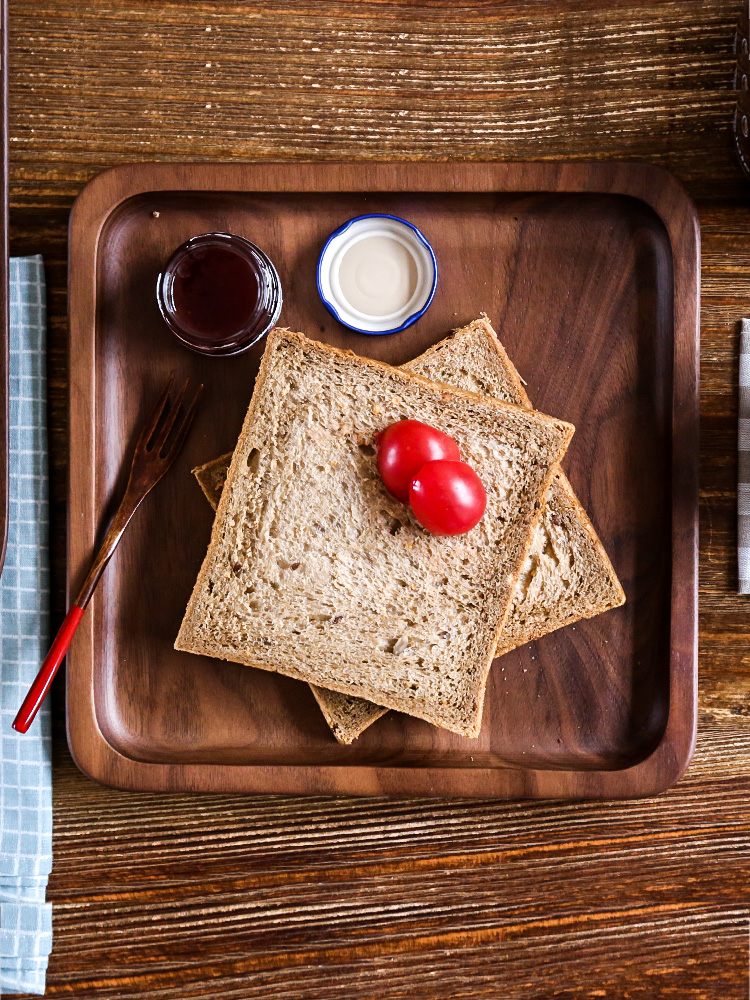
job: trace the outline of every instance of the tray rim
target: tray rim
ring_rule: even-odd
[[[75,762],[84,773],[103,784],[127,790],[229,792],[256,794],[315,794],[447,796],[483,798],[632,798],[654,795],[672,786],[686,770],[695,746],[697,725],[699,334],[700,232],[696,208],[681,183],[668,170],[648,164],[615,162],[265,162],[252,163],[136,163],[117,166],[94,177],[78,195],[70,216],[68,285],[70,329],[70,439],[67,584],[69,595],[87,563],[97,526],[93,476],[76,474],[94,468],[94,421],[83,419],[80,400],[90,400],[96,384],[95,354],[96,280],[100,235],[110,215],[131,198],[154,191],[314,192],[345,191],[485,193],[583,193],[627,195],[643,202],[659,216],[668,233],[673,257],[674,311],[672,422],[672,492],[669,714],[663,735],[654,750],[638,764],[619,770],[542,770],[513,768],[387,767],[364,765],[243,765],[144,763],[121,754],[109,744],[98,726],[94,702],[94,616],[86,615],[69,651],[66,675],[66,713],[68,744]]]

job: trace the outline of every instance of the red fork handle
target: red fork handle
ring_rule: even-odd
[[[25,734],[35,717],[66,654],[76,630],[84,613],[84,608],[74,605],[68,612],[37,675],[28,692],[12,724],[13,729]]]

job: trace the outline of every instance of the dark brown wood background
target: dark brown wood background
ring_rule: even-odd
[[[729,128],[733,107],[731,38],[740,0],[633,1],[485,0],[199,2],[11,0],[11,239],[14,252],[44,252],[48,270],[56,621],[63,609],[66,466],[66,226],[71,202],[86,180],[109,165],[140,159],[442,159],[601,158],[646,159],[674,170],[698,201],[703,232],[700,729],[695,762],[677,788],[653,801],[604,804],[507,803],[160,796],[120,793],[98,787],[78,773],[66,750],[60,688],[56,701],[54,870],[50,883],[55,935],[47,995],[81,998],[391,998],[706,997],[736,1000],[747,998],[750,909],[750,599],[736,596],[735,525],[737,321],[750,312],[750,187],[734,164]]]

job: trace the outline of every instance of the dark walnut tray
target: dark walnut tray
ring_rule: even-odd
[[[71,440],[69,587],[75,593],[123,484],[119,474],[133,435],[170,370],[206,382],[206,396],[182,456],[140,510],[103,579],[67,658],[67,711],[70,748],[82,771],[105,783],[128,789],[561,798],[644,796],[663,790],[678,779],[691,757],[696,726],[696,667],[699,233],[694,207],[677,181],[658,168],[622,164],[364,164],[136,165],[115,169],[92,180],[75,203],[70,230]],[[233,447],[249,400],[263,345],[238,358],[208,359],[182,349],[160,320],[154,293],[157,272],[173,248],[190,236],[217,229],[245,235],[263,247],[279,268],[285,292],[281,324],[339,346],[399,365],[486,310],[538,407],[578,426],[564,468],[601,537],[627,592],[626,606],[545,637],[498,660],[491,671],[481,737],[472,742],[394,712],[379,721],[349,748],[336,745],[306,684],[262,671],[178,652],[172,646],[209,538],[213,515],[189,470]],[[433,305],[414,327],[386,338],[357,335],[336,323],[318,300],[315,263],[325,237],[349,217],[368,212],[389,212],[417,223],[433,244],[441,273]]]

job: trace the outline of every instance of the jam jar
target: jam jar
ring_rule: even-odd
[[[256,344],[276,323],[282,307],[282,292],[278,274],[272,262],[262,250],[244,237],[226,233],[209,233],[193,237],[175,250],[157,279],[157,301],[165,322],[174,335],[188,348],[207,355],[222,356],[236,354]]]

